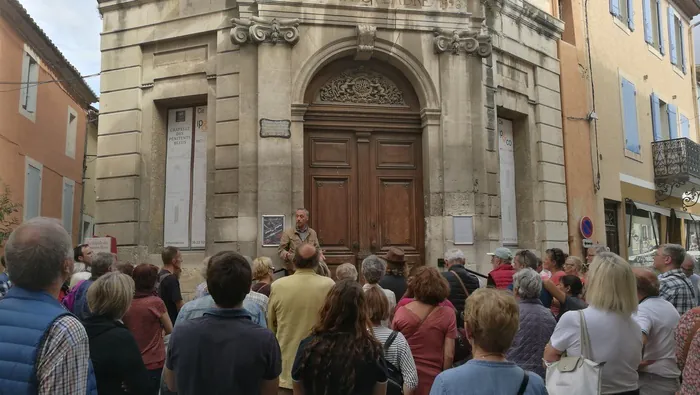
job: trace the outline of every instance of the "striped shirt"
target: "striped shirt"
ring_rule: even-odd
[[[681,269],[674,269],[658,276],[660,283],[660,296],[674,305],[681,316],[689,310],[696,307],[696,297],[692,282],[684,274]]]
[[[409,346],[403,334],[399,332],[391,345],[384,355],[386,360],[400,370],[404,381],[404,386],[410,389],[416,389],[418,382],[418,378],[415,363]],[[375,327],[372,328],[375,337],[383,346],[391,334],[392,330],[383,326]]]
[[[89,343],[87,334],[83,326],[78,319],[71,315],[65,315],[56,320],[49,329],[44,344],[39,352],[37,371],[37,377],[39,384],[38,395],[66,395],[85,394],[87,389],[89,350]]]

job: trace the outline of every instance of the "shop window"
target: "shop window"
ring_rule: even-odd
[[[632,204],[626,204],[626,216],[627,230],[626,235],[628,250],[628,261],[634,265],[651,267],[653,264],[653,260],[656,248],[659,244],[659,215],[643,210],[637,208]]]
[[[689,251],[700,251],[700,221],[689,221],[685,220],[686,228],[686,249]]]

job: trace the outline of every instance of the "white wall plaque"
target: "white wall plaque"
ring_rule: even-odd
[[[206,218],[207,174],[207,106],[195,107],[194,159],[193,172],[192,209],[191,214],[191,248],[204,248],[206,237]]]
[[[168,117],[166,168],[165,206],[164,231],[164,246],[189,247],[190,195],[190,184],[192,153],[192,108],[169,110]]]
[[[457,245],[470,245],[474,244],[474,237],[473,216],[452,216],[453,222],[454,244]]]
[[[515,173],[513,143],[513,128],[512,121],[499,118],[498,121],[499,146],[500,186],[501,208],[501,241],[503,245],[518,245],[517,224],[517,218],[515,186]]]

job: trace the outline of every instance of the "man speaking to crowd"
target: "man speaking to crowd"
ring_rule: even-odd
[[[278,250],[279,255],[283,262],[288,275],[293,274],[294,271],[293,260],[298,247],[303,243],[311,244],[319,250],[320,254],[319,259],[325,262],[325,258],[320,248],[318,237],[315,231],[308,226],[309,216],[309,212],[304,208],[298,208],[295,213],[296,221],[296,227],[285,230],[282,236]]]

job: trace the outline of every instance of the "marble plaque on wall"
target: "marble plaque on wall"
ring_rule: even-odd
[[[275,120],[262,118],[260,121],[260,138],[283,138],[287,139],[291,137],[291,129],[290,131],[291,124],[291,120]]]

